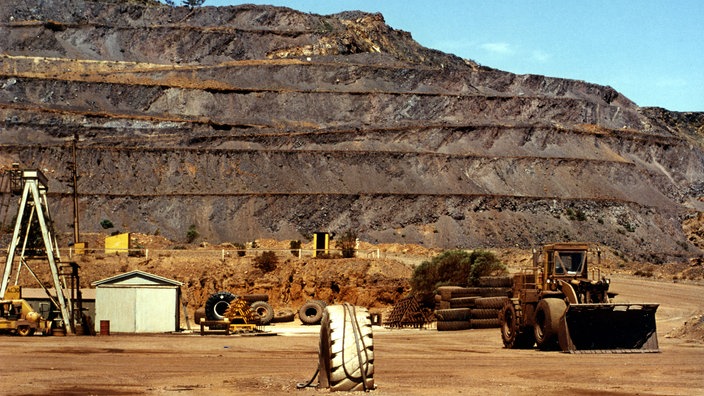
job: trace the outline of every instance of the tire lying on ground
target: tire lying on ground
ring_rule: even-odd
[[[471,328],[477,329],[496,328],[501,328],[501,323],[499,318],[485,319],[474,319],[474,318],[470,320]]]
[[[322,302],[318,300],[311,300],[302,305],[299,311],[299,318],[303,324],[312,325],[319,324],[322,318],[324,307]]]
[[[274,317],[274,313],[273,309],[271,305],[264,301],[256,301],[250,304],[250,309],[259,315],[259,325],[267,325],[271,323]]]
[[[290,322],[294,321],[295,316],[295,312],[289,309],[285,309],[280,311],[275,312],[274,316],[272,320],[272,323],[281,323]]]
[[[499,317],[500,310],[496,309],[482,308],[471,309],[471,319],[495,319]]]
[[[448,321],[439,321],[436,323],[438,331],[454,331],[471,329],[471,323],[469,319],[468,320]]]
[[[238,297],[230,292],[222,291],[212,294],[207,300],[205,306],[205,315],[207,320],[221,320],[224,318],[224,314],[227,310],[229,308],[230,302]]]
[[[468,321],[470,318],[471,308],[456,308],[454,309],[446,309],[436,310],[435,313],[438,322],[445,321]]]
[[[483,297],[476,300],[476,308],[502,309],[504,304],[510,298],[506,297]]]
[[[346,304],[344,305],[331,305],[325,307],[321,324],[319,358],[320,364],[319,387],[328,388],[332,391],[365,391],[374,389],[374,357],[373,338],[370,314],[366,308]]]
[[[206,318],[205,312],[205,308],[203,307],[196,309],[196,311],[194,313],[194,321],[196,325],[200,324],[201,317],[202,318]]]

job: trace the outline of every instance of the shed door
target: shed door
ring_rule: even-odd
[[[140,288],[137,293],[136,302],[135,332],[166,332],[175,331],[176,304],[175,297],[175,289],[171,288]]]

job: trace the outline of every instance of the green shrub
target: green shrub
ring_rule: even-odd
[[[489,275],[498,275],[506,272],[506,268],[493,253],[481,250],[475,250],[470,253],[462,250],[450,250],[442,253],[431,260],[423,262],[415,269],[410,281],[414,294],[422,294],[433,293],[439,286],[450,285],[465,287],[476,283],[479,277]]]
[[[278,263],[278,259],[274,251],[266,251],[254,258],[254,266],[259,269],[266,273],[273,271],[277,268]]]
[[[196,229],[196,225],[191,225],[188,230],[186,236],[187,243],[191,243],[195,241],[195,240],[199,235],[199,234]]]

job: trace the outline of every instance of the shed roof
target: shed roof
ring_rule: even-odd
[[[95,287],[99,286],[116,285],[139,286],[182,286],[183,283],[139,270],[136,270],[125,273],[116,275],[111,277],[96,281],[90,284]]]

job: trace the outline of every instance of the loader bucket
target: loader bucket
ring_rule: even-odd
[[[561,321],[558,334],[560,346],[563,352],[578,353],[632,353],[659,352],[656,330],[655,313],[659,304],[573,304],[569,305]]]

